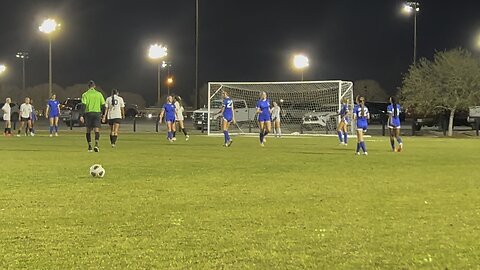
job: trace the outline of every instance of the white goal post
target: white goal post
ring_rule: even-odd
[[[222,91],[227,91],[234,102],[235,116],[237,124],[230,124],[230,133],[245,134],[258,132],[258,124],[256,118],[255,108],[261,92],[266,92],[272,106],[274,101],[281,107],[281,127],[283,135],[314,134],[335,134],[337,125],[340,120],[338,113],[341,107],[341,102],[344,97],[349,100],[350,112],[353,107],[353,83],[349,81],[334,80],[336,81],[304,81],[282,82],[208,82],[208,102],[204,117],[208,135],[222,133],[221,122],[222,116],[214,118],[214,114],[221,109]]]

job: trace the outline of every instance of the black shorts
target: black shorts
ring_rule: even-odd
[[[94,112],[90,112],[85,114],[85,124],[87,128],[100,128],[101,126],[101,114],[100,112],[96,113]]]
[[[108,119],[108,124],[111,126],[115,124],[121,124],[121,120],[120,118],[117,118],[113,119]]]
[[[25,117],[21,117],[21,121],[24,122],[32,120],[31,119],[30,117],[26,117],[25,119]]]

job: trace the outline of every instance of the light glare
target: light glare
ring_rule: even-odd
[[[158,59],[164,57],[168,54],[167,52],[167,48],[168,47],[157,44],[155,44],[150,46],[148,56],[152,59]]]
[[[51,18],[44,20],[42,24],[39,26],[39,30],[44,33],[49,34],[57,30],[57,26],[58,27],[61,25],[57,23],[54,19],[49,19]]]
[[[300,69],[301,69],[305,68],[309,66],[309,60],[306,56],[302,55],[295,55],[294,58],[293,63],[295,68]]]
[[[405,4],[403,8],[403,11],[408,14],[410,14],[413,10],[414,9],[410,6],[406,4]]]
[[[6,71],[7,68],[6,65],[0,64],[0,73],[4,73],[2,72]]]

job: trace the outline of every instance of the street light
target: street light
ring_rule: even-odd
[[[24,91],[25,87],[25,63],[26,59],[29,59],[29,54],[28,52],[20,51],[22,52],[17,52],[16,57],[22,60],[22,88]]]
[[[166,56],[167,56],[167,48],[168,47],[157,44],[152,44],[149,49],[148,56],[149,58],[154,60],[158,60]],[[161,91],[161,85],[160,70],[163,63],[159,61],[157,67],[158,65],[157,76],[157,104],[161,105],[161,94],[160,89]]]
[[[409,15],[413,13],[414,19],[414,41],[413,64],[417,63],[416,62],[417,54],[417,15],[420,10],[420,3],[418,2],[405,2],[403,7],[403,11],[405,14],[409,14]]]
[[[2,64],[0,64],[0,74],[1,74],[6,71],[7,68],[6,65]]]
[[[167,68],[167,85],[168,95],[170,95],[170,84],[171,84],[170,80],[172,80],[173,83],[173,79],[171,79],[170,73],[170,67],[172,66],[172,62],[162,61],[162,63],[161,67],[163,68]]]
[[[170,87],[173,83],[174,81],[172,77],[168,77],[167,79],[167,83],[168,95],[170,95]]]
[[[293,59],[293,64],[295,68],[301,70],[301,79],[303,82],[304,78],[303,73],[304,73],[304,69],[308,67],[309,65],[309,59],[305,56],[301,54],[297,54],[299,55],[295,55]]]
[[[49,43],[49,98],[52,94],[52,46],[51,37],[52,33],[56,31],[60,26],[54,19],[49,18],[49,19],[44,20],[42,24],[39,27],[39,31],[44,33],[48,35]]]

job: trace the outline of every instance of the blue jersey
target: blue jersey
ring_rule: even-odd
[[[269,121],[271,120],[270,109],[270,100],[268,99],[264,100],[260,99],[257,103],[256,108],[261,111],[260,112],[258,120],[262,122]]]
[[[165,103],[163,106],[163,107],[165,114],[165,118],[167,122],[171,122],[175,121],[176,109],[175,105],[171,103]]]
[[[397,128],[400,127],[400,120],[399,115],[401,111],[401,108],[399,104],[396,104],[397,111],[395,116],[394,108],[393,104],[391,104],[387,106],[387,112],[390,116],[388,126],[393,128]]]
[[[354,109],[354,114],[356,119],[357,125],[357,129],[361,129],[366,130],[368,126],[368,121],[369,111],[367,107],[365,105],[363,108],[363,112],[362,110],[362,106],[360,105],[356,105]]]
[[[222,105],[223,107],[223,118],[227,120],[228,121],[232,121],[233,117],[233,101],[230,97],[226,97],[223,101]]]
[[[47,106],[48,104],[49,110],[49,116],[58,116],[59,114],[59,109],[58,111],[59,103],[57,100],[49,100]]]
[[[32,104],[32,111],[30,117],[31,121],[33,122],[37,120],[37,116],[36,115],[34,106]]]
[[[349,109],[347,104],[343,104],[340,110],[339,115],[341,116],[342,120],[343,121],[347,122],[349,121],[348,112],[349,114]]]

